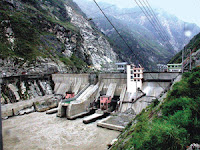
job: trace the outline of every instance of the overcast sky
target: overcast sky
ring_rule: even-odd
[[[199,27],[200,25],[200,0],[148,0],[149,4],[154,8],[161,8],[172,14],[173,14],[179,18],[180,19],[184,21],[192,23],[196,23]],[[95,0],[98,2],[106,2],[112,4],[114,4],[121,8],[128,8],[135,7],[136,5],[135,0]],[[89,0],[91,1],[93,0]],[[142,1],[144,0],[140,0]]]

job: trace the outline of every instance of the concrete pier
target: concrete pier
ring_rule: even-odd
[[[78,116],[79,115],[83,115],[81,114],[89,112],[90,105],[91,105],[95,98],[97,90],[99,85],[98,84],[96,85],[90,85],[76,100],[71,102],[67,108],[66,113],[67,118],[70,119],[71,119]]]
[[[58,112],[58,108],[54,108],[54,109],[47,110],[46,113],[47,114],[53,114]]]
[[[64,95],[66,91],[69,91],[71,85],[70,81],[68,84],[64,83],[59,83],[61,84],[56,83],[55,87],[56,91],[55,89],[55,94],[60,94]]]
[[[159,97],[160,96],[162,92],[167,91],[169,88],[171,84],[171,82],[144,82],[143,85],[142,89],[141,89],[146,95],[142,97],[140,97],[144,94],[140,92],[135,93],[131,95],[128,93],[126,93],[124,100],[126,103],[121,102],[123,103],[121,107],[121,112],[123,112],[130,108],[134,109],[137,115],[139,113],[150,104],[151,104],[152,100]],[[138,99],[137,101],[133,101],[131,100],[135,100]]]
[[[78,81],[76,85],[75,85],[73,90],[71,91],[76,95],[77,94],[81,86],[81,81]]]
[[[122,132],[125,128],[124,126],[114,125],[115,124],[103,123],[107,120],[110,119],[110,115],[109,117],[104,119],[97,123],[97,126],[100,127],[109,129]]]
[[[19,96],[17,87],[12,84],[8,84],[8,86],[15,96],[16,100],[20,100],[20,96]]]
[[[102,113],[103,114],[97,113],[94,114],[89,116],[83,119],[83,123],[87,124],[95,121],[102,118],[102,117],[106,115]]]

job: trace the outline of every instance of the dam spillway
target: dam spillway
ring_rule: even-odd
[[[100,74],[95,77],[96,81],[91,83],[90,74],[81,74],[77,75],[71,74],[61,74],[63,75],[55,74],[53,76],[53,80],[55,84],[63,84],[63,83],[72,85],[77,88],[77,84],[81,84],[80,89],[75,97],[72,101],[67,103],[63,100],[60,107],[65,107],[64,111],[60,117],[74,118],[85,113],[88,113],[93,107],[93,102],[97,101],[98,98],[102,95],[109,95],[113,97],[119,97],[119,101],[118,104],[119,106],[117,111],[123,112],[131,108],[138,114],[140,112],[147,106],[152,102],[152,99],[159,98],[162,94],[167,92],[172,84],[174,80],[180,73],[170,73],[148,72],[144,74],[143,85],[141,90],[145,96],[139,97],[140,95],[139,93],[135,93],[131,94],[126,91],[127,89],[126,85],[127,81],[126,74],[120,73],[114,73],[110,74],[108,73]],[[138,100],[132,104],[132,99],[136,99]],[[81,90],[84,90],[81,94]],[[64,90],[62,94],[65,94]],[[62,77],[62,80],[59,78]]]
[[[180,73],[144,72],[143,75],[144,76],[143,83],[142,92],[147,94],[139,99],[140,94],[135,94],[130,95],[127,91],[127,79],[126,74],[122,73],[112,73],[90,74],[67,74],[37,75],[15,76],[7,78],[3,78],[3,84],[8,87],[12,97],[10,97],[13,103],[6,104],[2,106],[3,117],[11,116],[17,114],[20,110],[33,105],[32,103],[23,105],[23,100],[20,99],[24,92],[24,90],[28,88],[24,86],[29,86],[30,99],[37,99],[37,101],[40,101],[38,96],[48,96],[55,98],[51,94],[64,96],[66,92],[71,91],[75,96],[71,100],[67,102],[64,100],[61,101],[59,106],[58,113],[60,117],[74,118],[85,113],[87,113],[94,108],[94,103],[99,101],[100,96],[104,95],[108,95],[112,97],[118,97],[119,100],[117,104],[118,105],[117,111],[123,112],[130,108],[133,108],[135,112],[139,113],[145,107],[150,104],[153,98],[157,98],[163,93],[167,91],[171,85],[173,81]],[[14,106],[16,101],[20,101],[20,106],[16,105],[13,110],[12,105]],[[132,103],[132,99],[136,99],[139,98],[133,105]]]

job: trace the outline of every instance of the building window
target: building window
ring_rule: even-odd
[[[134,74],[134,77],[136,77],[136,74]]]
[[[136,72],[136,70],[133,71]]]
[[[133,79],[133,76],[131,76],[131,79]]]
[[[140,72],[140,70],[137,71]]]
[[[133,74],[133,70],[131,70],[131,74]]]
[[[138,77],[140,77],[140,74],[138,74]]]
[[[139,83],[140,79],[138,79],[138,81]]]
[[[136,79],[133,80],[136,81]]]

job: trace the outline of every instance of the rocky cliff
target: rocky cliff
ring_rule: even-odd
[[[116,54],[111,47],[109,43],[104,36],[91,25],[84,17],[84,15],[74,2],[70,0],[63,1],[63,0],[54,1],[56,0],[29,0],[31,1],[23,0],[2,0],[0,7],[0,53],[0,70],[5,73],[3,74],[12,75],[20,74],[24,72],[30,73],[53,72],[86,72],[93,67],[95,69],[100,69],[101,64],[116,61]]]

